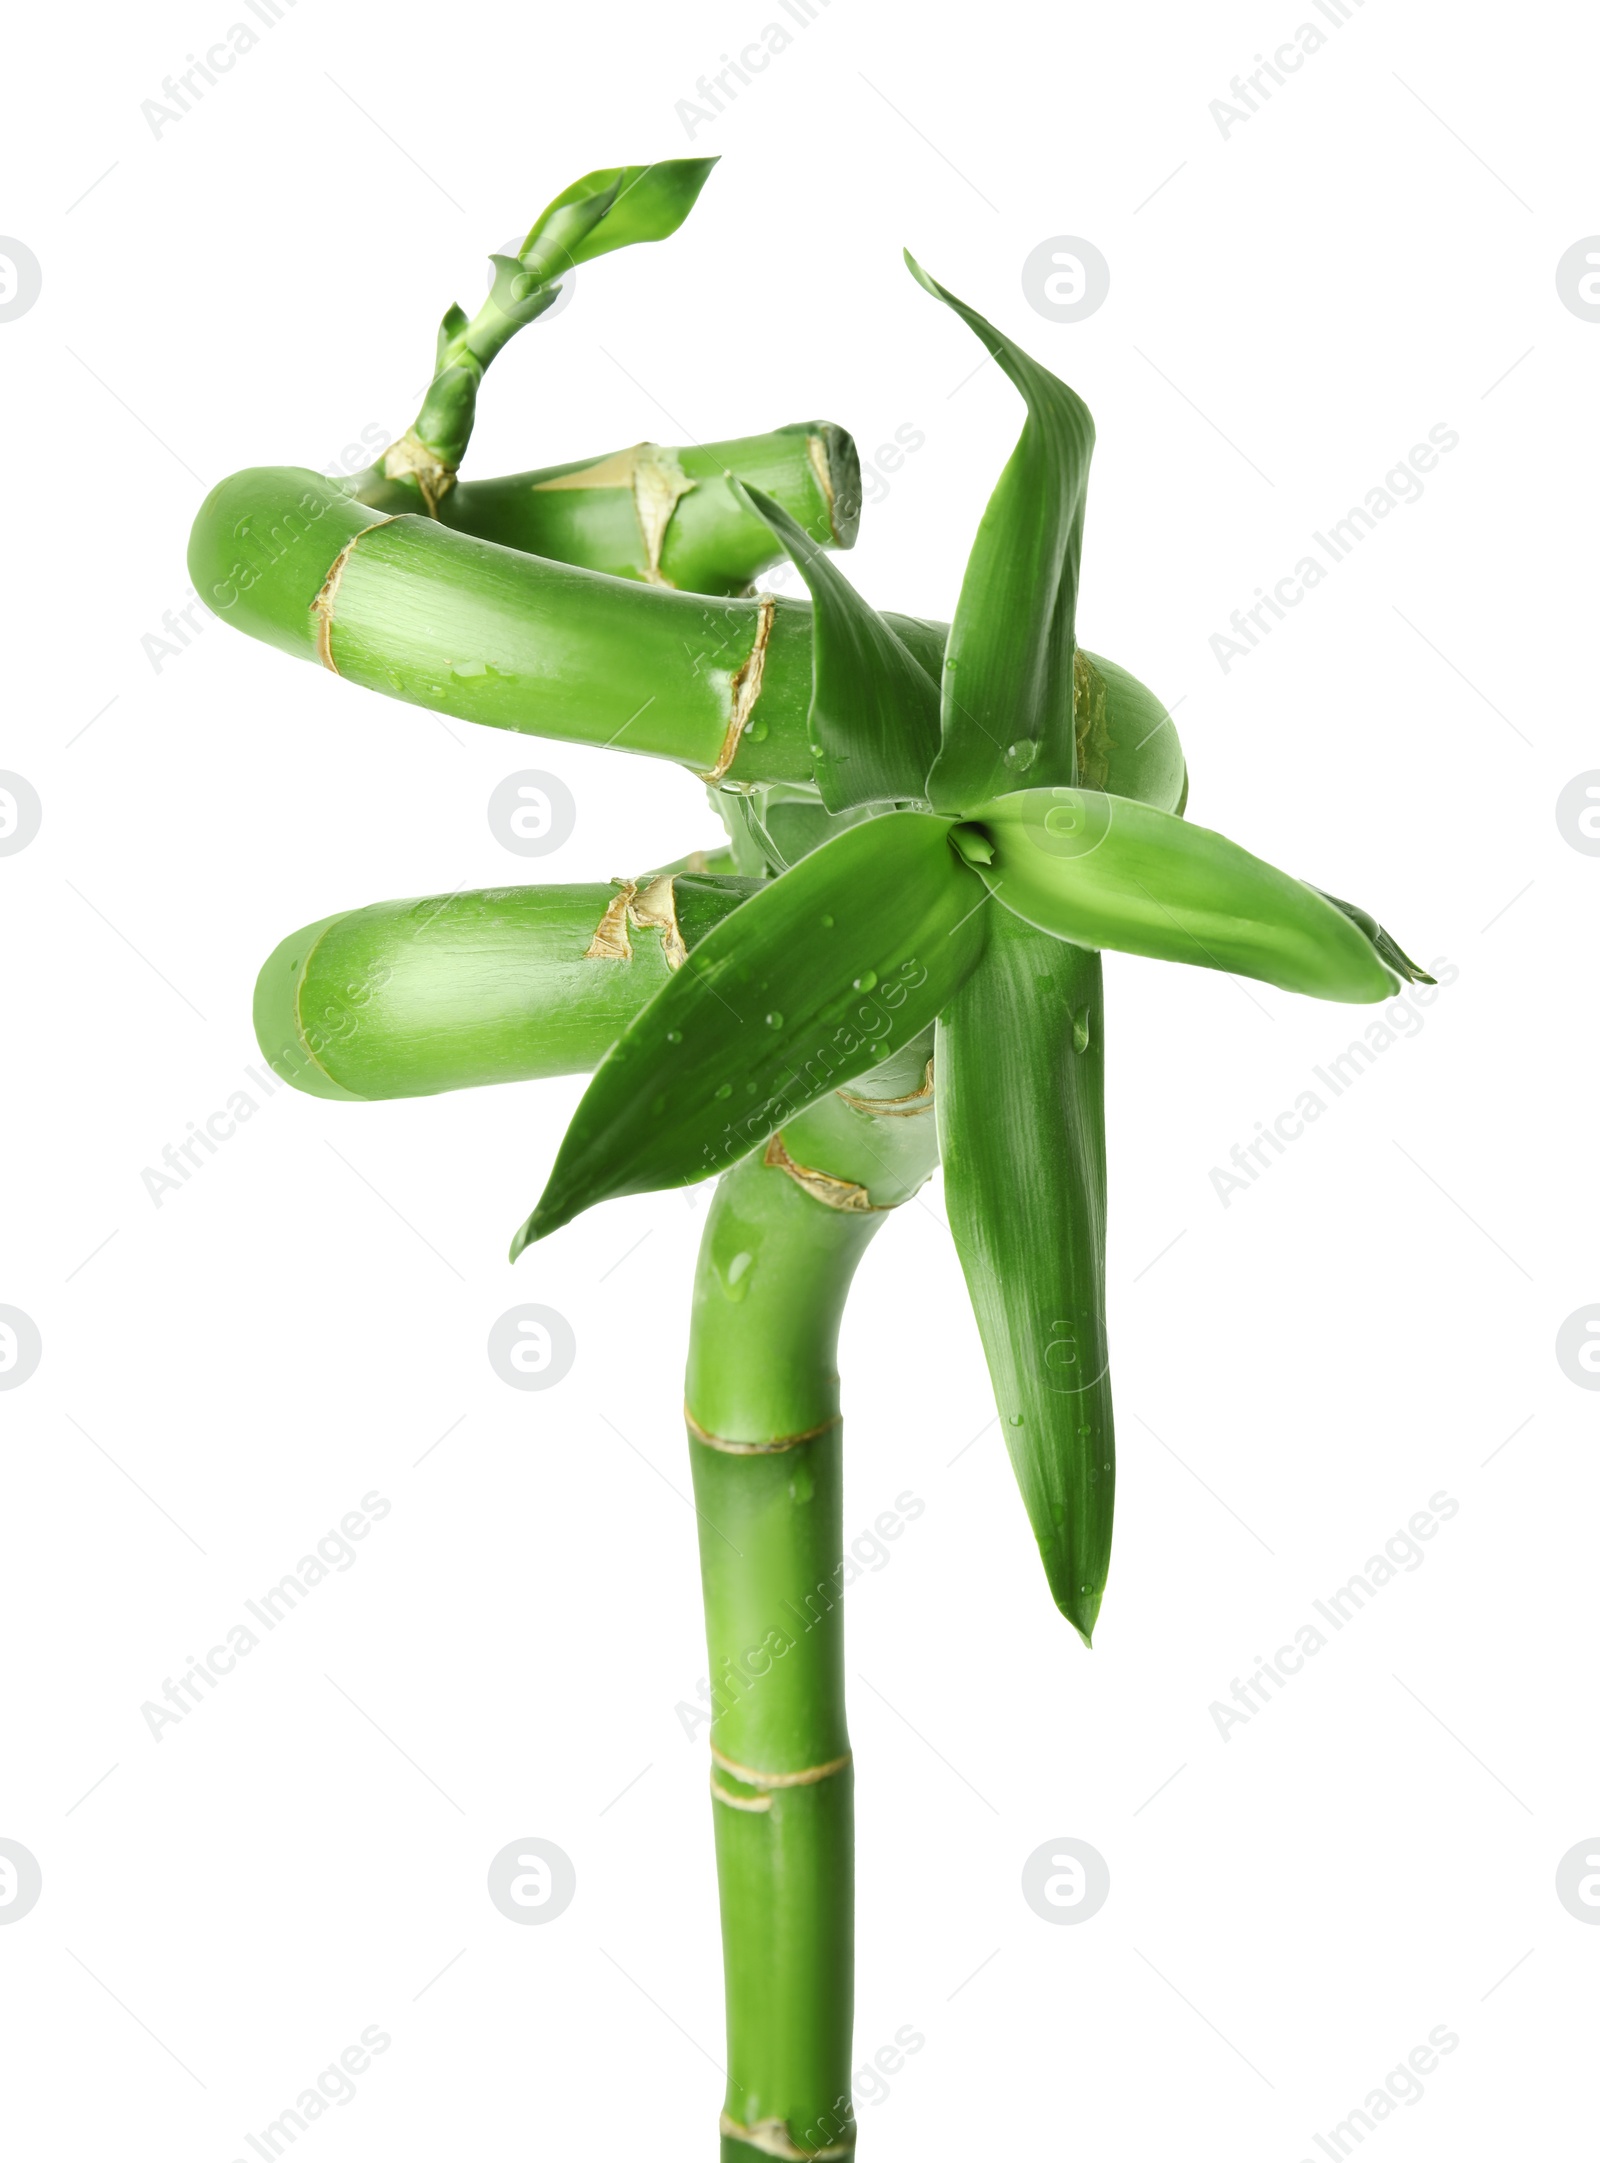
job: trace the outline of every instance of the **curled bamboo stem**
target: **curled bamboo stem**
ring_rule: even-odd
[[[783,554],[770,529],[729,486],[730,473],[772,495],[817,543],[842,548],[852,547],[860,523],[861,487],[858,454],[849,433],[831,422],[796,423],[762,434],[678,448],[649,443],[548,468],[477,480],[459,480],[430,503],[413,477],[393,474],[394,453],[350,483],[357,500],[390,515],[425,511],[455,531],[546,558],[640,581],[717,596],[739,595],[752,587]]]

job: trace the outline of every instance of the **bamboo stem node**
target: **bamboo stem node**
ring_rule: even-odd
[[[876,1098],[860,1095],[847,1089],[839,1089],[834,1093],[852,1109],[871,1116],[904,1118],[918,1116],[934,1108],[934,1059],[927,1060],[924,1082],[917,1091],[897,1098]]]
[[[397,480],[415,479],[429,517],[437,517],[439,504],[456,484],[457,467],[443,460],[412,429],[385,450],[381,463],[385,478]]]
[[[820,488],[827,508],[830,530],[839,540],[839,527],[835,515],[835,487],[826,447],[822,439],[813,433],[806,436],[807,456]]]
[[[321,587],[311,603],[311,613],[316,622],[316,650],[321,663],[336,675],[340,673],[332,653],[331,641],[334,622],[334,607],[346,565],[354,549],[365,534],[390,521],[386,518],[376,520],[353,535],[335,558]]]
[[[625,488],[631,494],[645,551],[644,576],[646,583],[669,585],[660,567],[667,530],[680,499],[699,484],[685,473],[677,450],[647,441],[613,454],[588,467],[558,474],[534,484],[539,492]]]
[[[716,764],[701,777],[708,784],[719,782],[732,766],[742,736],[751,719],[761,688],[768,642],[776,610],[776,597],[764,592],[758,596],[758,615],[755,640],[751,651],[734,675],[731,685],[732,705],[727,731]]]
[[[709,1784],[713,1799],[735,1809],[753,1813],[770,1812],[772,1805],[771,1794],[763,1794],[751,1797],[738,1796],[722,1786],[713,1775]]]
[[[803,2150],[794,2143],[787,2121],[775,2118],[762,2120],[752,2126],[742,2124],[725,2111],[720,2116],[719,2131],[723,2137],[740,2141],[766,2155],[780,2159],[782,2163],[827,2163],[827,2159],[840,2159],[852,2156],[855,2151],[854,2128],[850,2128],[850,2139],[821,2149]]]
[[[814,1785],[833,1776],[852,1765],[853,1755],[850,1751],[823,1764],[794,1771],[768,1772],[752,1769],[727,1758],[712,1745],[710,1753],[714,1764],[737,1780],[765,1792]]]
[[[584,955],[585,959],[630,962],[633,958],[628,926],[638,929],[652,928],[661,931],[663,956],[670,970],[680,967],[687,958],[687,949],[677,921],[672,875],[665,873],[645,882],[618,880],[613,882],[619,890],[606,908]]]
[[[864,1185],[797,1163],[788,1153],[780,1132],[774,1132],[766,1146],[762,1162],[767,1166],[784,1172],[815,1200],[830,1208],[852,1214],[886,1214],[899,1204],[875,1204]]]
[[[712,1449],[731,1455],[765,1455],[778,1453],[806,1444],[828,1433],[841,1424],[842,1415],[838,1414],[810,1429],[794,1434],[758,1441],[731,1440],[711,1433],[698,1423],[685,1405],[684,1418],[692,1438]]]

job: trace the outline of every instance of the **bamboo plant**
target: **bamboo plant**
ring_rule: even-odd
[[[1137,679],[1076,644],[1075,608],[1093,422],[1077,395],[906,257],[915,279],[972,331],[1022,396],[1026,423],[979,527],[951,625],[875,610],[854,592],[830,552],[853,540],[860,496],[850,438],[823,423],[671,454],[653,446],[505,480],[457,484],[483,370],[513,331],[545,311],[572,264],[676,230],[705,181],[709,160],[592,173],[551,204],[475,319],[446,314],[434,380],[413,429],[354,483],[264,468],[223,481],[199,512],[189,559],[197,590],[225,621],[367,688],[478,723],[670,759],[704,777],[730,843],[599,886],[501,888],[348,910],[296,931],[266,962],[256,994],[256,1030],[273,1067],[310,1094],[357,1102],[592,1071],[543,1193],[512,1242],[512,1259],[605,1199],[719,1177],[695,1277],[685,1400],[712,1678],[711,1783],[726,1976],[728,2083],[721,2120],[722,2163],[851,2154],[852,1764],[843,1697],[840,1319],[856,1266],[876,1229],[942,1165],[945,1199],[1024,1504],[1055,1605],[1089,1642],[1107,1582],[1115,1454],[1105,1335],[1104,949],[1241,974],[1326,1000],[1377,1002],[1423,976],[1373,918],[1183,819],[1188,774],[1169,716]],[[753,594],[752,581],[786,555],[808,598]]]

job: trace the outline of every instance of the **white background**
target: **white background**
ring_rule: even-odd
[[[42,299],[0,332],[6,420],[7,766],[43,798],[40,838],[0,864],[9,1055],[0,1297],[38,1322],[44,1361],[3,1407],[4,1834],[40,1858],[44,1897],[0,1942],[5,2099],[19,2156],[228,2163],[372,2022],[393,2045],[294,2150],[321,2159],[713,2153],[722,2017],[705,1755],[674,1715],[704,1670],[679,1403],[701,1191],[601,1209],[509,1271],[505,1242],[541,1188],[578,1083],[359,1108],[280,1094],[157,1210],[140,1173],[242,1084],[257,966],[296,925],[363,901],[534,877],[603,880],[715,838],[698,785],[675,769],[442,723],[209,626],[156,671],[141,644],[188,596],[183,547],[202,490],[245,463],[334,464],[363,427],[409,421],[445,303],[482,293],[485,257],[591,166],[715,149],[724,161],[680,236],[586,269],[573,305],[508,350],[487,385],[472,472],[833,417],[870,452],[909,422],[928,439],[868,514],[851,573],[878,604],[948,615],[975,520],[1019,426],[1015,394],[899,267],[901,243],[1079,388],[1098,420],[1079,631],[1178,706],[1198,818],[1380,914],[1414,953],[1459,969],[1426,1018],[1227,1209],[1208,1176],[1370,1018],[1185,969],[1108,961],[1112,1329],[1122,1448],[1116,1560],[1092,1657],[1052,1610],[1006,1464],[936,1182],[889,1223],[864,1266],[844,1334],[850,1534],[911,1488],[927,1510],[848,1603],[860,1823],[859,2060],[911,2022],[927,2044],[862,2112],[862,2155],[1304,2156],[1441,2022],[1460,2045],[1367,2143],[1416,2157],[1567,2152],[1578,2137],[1600,1941],[1555,1899],[1557,1860],[1600,1830],[1594,1709],[1595,1409],[1555,1363],[1557,1326],[1600,1293],[1586,1127],[1596,862],[1562,841],[1554,799],[1598,754],[1593,697],[1595,326],[1560,305],[1556,260],[1600,223],[1593,178],[1594,31],[1575,8],[1501,12],[1373,0],[1226,139],[1207,107],[1312,7],[915,10],[837,0],[692,143],[674,108],[777,4],[413,10],[305,0],[159,138],[139,107],[246,9],[196,0],[15,26],[1,224],[42,262]],[[394,1507],[331,1580],[159,1744],[139,1710],[371,1489]],[[1224,674],[1207,641],[1440,421],[1461,445],[1261,647]],[[1267,1710],[1223,1740],[1208,1709],[1441,1489],[1460,1513]],[[489,790],[529,764],[568,782],[578,830],[547,865],[508,858],[485,824]],[[570,1317],[579,1358],[547,1397],[509,1391],[486,1363],[489,1324],[530,1298]],[[578,1898],[550,1928],[515,1929],[485,1897],[489,1857],[532,1834],[574,1857]],[[1082,325],[1046,323],[1023,300],[1022,260],[1058,234],[1090,237],[1112,265],[1110,300]],[[1087,1926],[1049,1928],[1020,1898],[1023,1859],[1068,1834],[1106,1855],[1112,1897]]]

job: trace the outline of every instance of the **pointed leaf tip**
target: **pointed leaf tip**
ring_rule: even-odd
[[[908,268],[927,292],[961,319],[1021,395],[1026,408],[1023,430],[991,496],[972,546],[947,644],[942,684],[940,753],[929,777],[928,796],[936,810],[962,815],[1027,774],[1034,783],[1072,784],[1077,778],[1075,718],[1075,617],[1087,482],[1095,435],[1092,416],[1074,391],[972,308],[929,276],[907,251]]]
[[[509,1249],[508,1259],[513,1265],[530,1248],[561,1228],[569,1220],[571,1212],[563,1213],[547,1208],[541,1199],[516,1233]]]
[[[909,248],[902,248],[902,255],[905,264],[916,281],[928,292],[942,297],[942,290],[914,256]]]
[[[1110,949],[1252,977],[1293,992],[1348,1003],[1375,1003],[1393,996],[1398,978],[1378,941],[1376,924],[1212,831],[1146,805],[1098,791],[1057,788],[1012,791],[977,813],[997,844],[995,865],[974,867],[1007,909],[1058,939],[1091,949]]]
[[[995,912],[984,957],[941,1013],[936,1041],[935,1076],[946,1211],[988,1364],[1004,1439],[1055,1606],[1089,1645],[1109,1572],[1115,1487],[1114,1426],[1105,1313],[1105,1209],[1103,991],[1100,957],[1031,928],[1004,909]],[[1093,1014],[1088,1045],[1080,1051],[1065,1017]]]
[[[1365,909],[1318,888],[1311,889],[1345,915],[1368,939],[1381,960],[1405,982],[1432,985],[1437,981],[1411,959],[1387,930]]]
[[[520,251],[525,260],[535,248],[546,259],[562,253],[572,265],[625,246],[664,239],[677,231],[692,210],[718,158],[709,156],[595,170],[574,183],[546,207],[531,229]]]
[[[815,757],[815,779],[825,807],[834,814],[872,803],[925,801],[928,774],[939,750],[939,691],[936,682],[884,618],[865,601],[826,552],[783,507],[758,488],[730,480],[736,494],[769,526],[804,579],[813,603],[813,675],[807,734]]]

